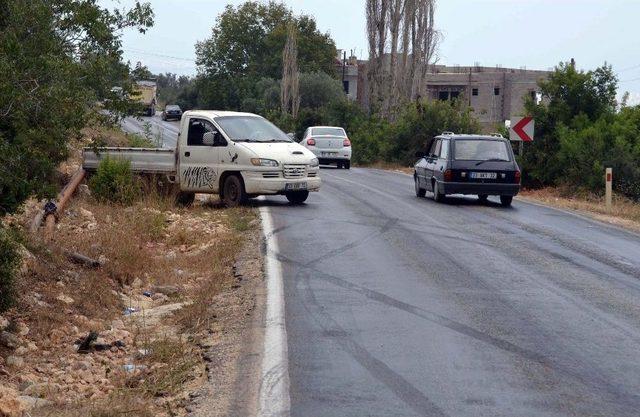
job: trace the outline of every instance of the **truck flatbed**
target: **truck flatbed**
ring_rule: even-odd
[[[96,148],[88,147],[83,148],[83,168],[88,171],[93,171],[97,170],[101,160],[107,157],[114,159],[121,159],[130,161],[131,165],[131,170],[136,173],[163,174],[176,174],[176,155],[175,150],[163,148],[142,148],[120,147],[100,147]]]

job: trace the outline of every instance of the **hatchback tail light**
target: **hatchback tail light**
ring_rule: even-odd
[[[449,182],[453,180],[454,175],[452,170],[449,169],[444,172],[444,180],[445,182]]]
[[[348,138],[343,141],[343,147],[350,147],[351,145],[351,143],[349,139]]]
[[[521,173],[520,171],[516,171],[515,174],[515,183],[520,183],[521,181]]]
[[[307,145],[311,146],[315,146],[316,144],[315,139],[311,138],[310,137],[307,141]]]

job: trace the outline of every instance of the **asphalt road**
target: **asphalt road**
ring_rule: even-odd
[[[148,124],[152,138],[157,139],[162,143],[162,147],[167,148],[176,148],[180,122],[172,120],[166,122],[162,120],[158,112],[154,117],[147,117],[143,116],[139,118],[129,117],[125,118],[121,123],[121,126],[124,131],[130,133],[144,134],[145,130],[145,125]]]
[[[264,204],[269,205],[282,261],[292,416],[447,416],[451,417],[504,416],[640,416],[640,236],[564,212],[518,201],[506,210],[493,200],[482,206],[474,198],[452,197],[445,205],[415,197],[410,176],[371,169],[322,170],[323,188],[300,207],[289,206],[283,197],[269,197]]]

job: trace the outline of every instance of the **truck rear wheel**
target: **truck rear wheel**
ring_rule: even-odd
[[[243,181],[236,175],[229,175],[224,181],[222,199],[226,207],[235,207],[240,205],[244,203],[247,199],[247,195],[245,191]]]
[[[195,193],[189,192],[179,192],[176,196],[176,205],[187,207],[192,206],[195,200]]]
[[[295,191],[293,192],[287,192],[285,195],[289,202],[293,204],[302,204],[307,199],[309,195],[309,191]]]

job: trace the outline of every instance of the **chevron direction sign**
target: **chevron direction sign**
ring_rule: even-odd
[[[535,123],[533,117],[515,117],[511,119],[510,140],[515,141],[532,142],[534,139],[534,129]]]

